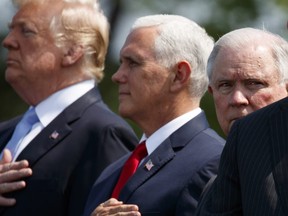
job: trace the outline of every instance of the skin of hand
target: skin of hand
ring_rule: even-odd
[[[126,216],[141,216],[141,214],[137,205],[127,204],[123,204],[123,202],[118,200],[114,198],[112,198],[101,204],[92,212],[91,216],[109,216],[107,215],[114,216],[119,216],[117,215]]]
[[[32,169],[30,168],[27,160],[18,161],[16,162],[12,162],[12,156],[10,151],[6,149],[3,152],[3,156],[1,160],[0,161],[0,206],[11,206],[15,205],[16,201],[14,198],[8,198],[4,197],[4,194],[18,190],[23,189],[26,185],[25,181],[20,180],[24,178],[32,175]]]

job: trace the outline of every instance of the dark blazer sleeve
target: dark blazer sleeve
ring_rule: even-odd
[[[207,162],[191,179],[191,180],[184,189],[181,193],[181,194],[177,203],[176,215],[183,216],[190,216],[195,214],[198,203],[202,193],[203,193],[203,189],[207,183],[207,179],[211,179],[215,176],[218,171],[219,157],[219,155],[218,155]]]

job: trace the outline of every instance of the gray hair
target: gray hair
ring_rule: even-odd
[[[213,69],[215,62],[217,56],[221,49],[225,49],[228,48],[239,52],[245,47],[252,45],[256,43],[265,46],[271,50],[270,55],[274,59],[275,65],[274,65],[277,70],[279,74],[279,84],[286,83],[288,80],[288,42],[278,35],[270,32],[266,30],[262,30],[253,28],[241,28],[243,29],[238,29],[230,32],[224,35],[216,42],[208,60],[207,71],[208,76],[210,81],[211,81]]]
[[[104,75],[105,60],[109,41],[109,29],[110,27],[106,17],[100,8],[98,1],[94,0],[55,0],[57,1],[49,0],[12,0],[16,7],[20,8],[29,3],[38,4],[44,4],[62,3],[62,10],[53,17],[50,24],[51,31],[54,36],[56,46],[65,48],[68,44],[81,45],[84,49],[84,57],[81,66],[87,75],[99,82],[101,81]]]
[[[154,48],[156,59],[160,64],[167,68],[173,68],[179,61],[184,60],[188,61],[192,68],[190,87],[190,92],[192,97],[201,98],[207,90],[208,82],[208,78],[206,72],[207,63],[208,57],[213,47],[214,41],[206,32],[204,28],[201,27],[196,23],[191,20],[181,16],[175,15],[150,15],[137,19],[131,29],[132,31],[138,28],[147,27],[157,27],[158,36],[155,39]]]

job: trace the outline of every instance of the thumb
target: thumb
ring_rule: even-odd
[[[11,150],[5,149],[3,150],[3,154],[2,158],[0,162],[1,164],[8,163],[12,161],[12,155],[10,151]]]

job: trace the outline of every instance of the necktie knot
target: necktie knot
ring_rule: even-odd
[[[139,164],[144,157],[147,156],[147,151],[145,142],[143,142],[139,144],[132,153],[130,157],[129,158],[126,163],[130,163],[128,164],[131,165],[132,173],[133,174],[136,170],[137,169]]]
[[[27,113],[26,112],[23,118],[23,121],[26,121],[29,126],[30,127],[31,127],[38,121],[38,117],[36,113],[35,108],[31,108]]]
[[[128,180],[136,171],[142,159],[149,153],[147,153],[146,144],[144,140],[143,142],[138,145],[132,153],[124,165],[121,172],[120,176],[116,185],[113,191],[112,196],[112,197],[117,199],[121,190]]]

